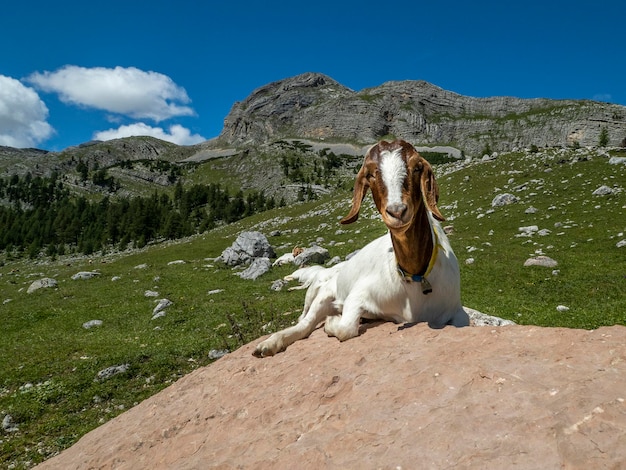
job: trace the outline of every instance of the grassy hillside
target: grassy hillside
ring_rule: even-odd
[[[0,419],[10,414],[17,431],[0,433],[0,467],[27,468],[70,445],[85,433],[167,386],[188,372],[211,362],[210,350],[232,349],[297,320],[305,292],[270,291],[271,283],[292,271],[292,267],[276,268],[255,281],[245,281],[212,261],[244,230],[259,230],[266,234],[279,255],[297,246],[309,246],[315,242],[329,249],[331,256],[343,257],[386,231],[371,203],[366,204],[358,223],[341,228],[336,221],[349,210],[350,191],[340,190],[319,200],[266,212],[180,242],[159,244],[134,252],[103,257],[63,259],[55,261],[6,261],[0,268],[0,312],[4,343],[0,357]],[[450,238],[461,265],[463,303],[478,310],[526,324],[588,328],[626,322],[626,247],[617,248],[618,241],[626,239],[626,164],[609,165],[608,156],[584,149],[505,154],[486,162],[444,164],[437,169],[441,193],[440,207],[455,230]],[[557,268],[523,267],[525,259],[538,254],[547,255],[559,262]],[[58,286],[26,294],[30,283],[47,276],[58,280]],[[520,198],[518,203],[492,209],[492,198],[506,191]],[[164,317],[152,319],[156,298],[173,301]],[[127,364],[126,371],[106,380],[97,380],[98,371]],[[550,231],[521,237],[519,228],[534,225]],[[78,271],[99,271],[99,276],[84,280],[71,280]],[[615,190],[604,197],[591,195],[602,184]],[[103,325],[87,329],[81,325],[91,320],[101,320]],[[159,293],[157,297],[145,297],[146,290]],[[525,213],[532,205],[537,210],[534,214]],[[559,304],[570,308],[566,311],[557,311]]]

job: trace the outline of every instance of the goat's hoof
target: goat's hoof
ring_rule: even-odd
[[[283,349],[281,344],[276,341],[274,341],[270,338],[258,344],[253,352],[253,355],[260,358],[265,357],[272,356],[279,352]]]

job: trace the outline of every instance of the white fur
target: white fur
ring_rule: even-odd
[[[330,268],[315,266],[300,269],[290,276],[310,286],[306,294],[303,312],[296,325],[273,334],[257,346],[255,353],[261,356],[273,355],[298,340],[308,336],[321,322],[325,320],[325,332],[343,341],[359,335],[360,317],[400,322],[427,322],[432,328],[440,328],[446,325],[465,326],[469,324],[468,316],[461,306],[460,293],[460,277],[458,263],[447,238],[439,223],[429,213],[429,221],[437,236],[439,247],[436,260],[428,278],[433,289],[431,294],[423,294],[420,283],[404,281],[398,274],[390,234],[385,235],[371,242],[350,259]]]
[[[387,201],[388,205],[398,204],[402,204],[402,186],[407,174],[407,170],[406,165],[401,156],[401,148],[392,152],[384,151],[381,152],[380,172],[382,173],[383,181],[387,189]]]

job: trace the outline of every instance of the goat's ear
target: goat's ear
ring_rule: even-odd
[[[423,169],[420,182],[422,197],[428,209],[430,210],[434,217],[440,221],[445,221],[445,219],[438,209],[437,204],[439,197],[439,192],[432,168],[426,160],[422,159]]]
[[[366,177],[366,167],[364,163],[357,175],[355,180],[351,210],[347,216],[340,220],[340,224],[350,224],[354,222],[358,219],[361,204],[366,194],[369,187],[369,184]]]

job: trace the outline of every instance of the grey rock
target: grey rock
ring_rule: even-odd
[[[524,264],[525,267],[532,266],[548,267],[551,268],[556,267],[559,263],[557,261],[547,256],[539,256],[527,259]]]
[[[157,300],[157,305],[156,305],[153,310],[153,315],[158,313],[162,311],[173,304],[173,302],[166,298],[165,298]]]
[[[42,278],[42,279],[35,281],[31,284],[27,290],[28,295],[29,294],[38,290],[42,288],[46,288],[57,287],[58,284],[56,280],[51,278]]]
[[[509,326],[516,325],[516,323],[510,320],[503,319],[499,317],[488,315],[471,308],[467,307],[463,307],[470,319],[470,324],[473,326]]]
[[[279,280],[275,280],[270,287],[270,290],[275,291],[281,291],[283,288],[288,282],[282,279],[277,279]]]
[[[503,193],[495,196],[491,203],[492,207],[499,207],[519,202],[519,198],[509,193]]]
[[[209,351],[208,356],[210,360],[215,360],[220,358],[224,356],[230,352],[228,349],[224,349],[220,350],[216,349],[213,349]]]
[[[72,281],[73,280],[86,280],[100,275],[100,273],[96,271],[83,271],[75,274],[71,276]]]
[[[609,164],[626,164],[626,157],[611,157],[609,160]]]
[[[271,269],[271,262],[269,258],[265,257],[255,258],[247,269],[242,272],[237,274],[243,279],[248,280],[254,280],[266,273]]]
[[[85,329],[90,329],[94,327],[97,327],[102,326],[103,322],[102,320],[96,320],[98,319],[94,320],[91,320],[84,323],[83,323],[82,327]]]
[[[252,232],[242,232],[231,246],[226,249],[222,253],[217,259],[230,266],[234,266],[251,263],[253,259],[262,257],[269,258],[275,258],[276,254],[265,236],[260,232],[250,231]]]
[[[116,375],[121,374],[126,372],[130,366],[129,364],[122,364],[120,365],[108,367],[98,372],[94,380],[99,382],[107,380],[111,378]]]
[[[598,188],[591,194],[596,195],[609,195],[614,193],[613,189],[605,185],[603,185]]]
[[[617,249],[618,248],[626,247],[626,239],[619,241],[616,245]]]
[[[2,421],[2,428],[4,432],[10,433],[19,431],[19,429],[16,424],[13,417],[9,414],[8,414],[6,415],[5,415]]]
[[[158,297],[159,293],[155,291],[150,290],[146,290],[144,294],[145,297]]]
[[[307,265],[312,264],[323,264],[330,259],[330,255],[327,249],[318,246],[315,246],[304,249],[304,251],[295,257],[294,262],[297,266]]]

